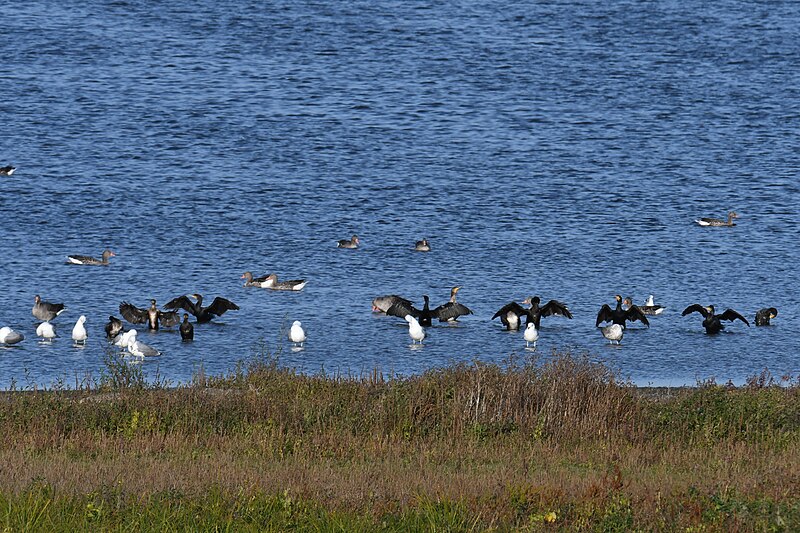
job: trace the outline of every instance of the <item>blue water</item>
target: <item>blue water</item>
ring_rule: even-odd
[[[455,361],[503,362],[510,354],[527,355],[521,333],[507,334],[491,315],[506,302],[536,294],[568,303],[575,319],[544,318],[538,353],[567,349],[604,361],[637,384],[692,384],[710,378],[738,383],[766,368],[776,376],[800,373],[798,292],[800,163],[800,4],[796,2],[699,1],[415,2],[254,2],[197,0],[193,2],[53,1],[3,2],[0,48],[0,164],[19,167],[15,175],[1,177],[0,325],[10,325],[27,335],[19,346],[0,350],[0,387],[72,383],[104,369],[103,323],[124,299],[140,306],[192,292],[229,297],[242,308],[210,324],[197,325],[195,342],[183,345],[176,330],[140,335],[165,355],[143,363],[147,374],[182,384],[202,367],[207,375],[226,372],[264,347],[303,371],[416,373]],[[458,298],[475,312],[455,326],[433,326],[423,348],[411,349],[405,321],[371,313],[371,298],[390,292],[443,304],[454,284],[463,286]],[[649,293],[668,309],[647,328],[630,327],[620,347],[609,347],[593,324],[598,308],[619,292],[641,303]],[[736,309],[751,319],[759,307],[776,306],[780,314],[767,329],[734,324],[719,336],[705,336],[699,315],[679,316],[684,307],[695,302]],[[31,310],[35,293],[69,307],[55,322],[61,335],[51,346],[38,343]],[[301,294],[241,287],[244,270],[310,280]],[[118,254],[107,269],[65,265],[66,254],[99,255],[106,246]],[[733,208],[741,217],[733,228],[701,228],[692,221],[701,216],[722,217]],[[292,320],[301,320],[309,336],[303,350],[292,352],[284,336]],[[89,344],[73,348],[69,332],[80,313],[88,316]],[[357,233],[363,241],[359,250],[336,250],[335,241]],[[428,237],[432,253],[414,253],[413,242]]]

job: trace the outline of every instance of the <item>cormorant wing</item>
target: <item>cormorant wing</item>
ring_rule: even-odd
[[[419,320],[421,312],[413,306],[411,302],[402,298],[398,298],[386,311],[386,315],[397,316],[403,318],[407,315],[410,315]]]
[[[611,308],[608,304],[603,304],[603,305],[598,313],[596,323],[596,327],[600,325],[601,323],[606,322],[612,321],[613,317],[613,312]]]
[[[464,305],[457,302],[448,302],[439,306],[433,310],[433,316],[437,317],[439,321],[443,322],[456,319],[460,316],[470,314],[472,314],[472,311]]]
[[[567,305],[562,302],[555,300],[550,300],[549,302],[540,308],[541,316],[561,315],[567,318],[572,319],[572,315],[567,306]]]
[[[188,296],[184,295],[175,298],[163,305],[163,308],[172,310],[183,309],[195,315],[195,304]]]
[[[119,310],[122,316],[130,323],[139,324],[147,322],[148,316],[148,311],[145,309],[141,309],[125,301],[123,301],[119,306]]]
[[[749,326],[750,325],[746,318],[734,310],[730,309],[726,309],[728,310],[717,316],[722,320],[732,321],[737,319],[742,321]]]
[[[681,316],[685,316],[693,312],[697,312],[701,313],[703,317],[708,317],[709,311],[705,307],[696,303],[689,306],[682,312]]]
[[[646,316],[639,307],[634,304],[632,304],[626,312],[625,310],[625,319],[632,322],[638,320],[639,320],[649,328],[649,321]]]
[[[504,306],[493,315],[492,320],[498,317],[505,315],[512,310],[518,317],[526,316],[528,310],[524,308],[516,302],[512,301]]]
[[[231,301],[221,297],[217,296],[213,301],[211,305],[206,308],[206,312],[207,311],[215,315],[219,316],[223,314],[229,310],[240,310],[239,306]]]
[[[158,317],[160,324],[164,327],[170,327],[175,325],[179,323],[180,319],[177,311],[159,311]]]

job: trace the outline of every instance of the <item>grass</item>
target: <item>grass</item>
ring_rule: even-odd
[[[83,380],[80,389],[14,391],[0,397],[0,527],[9,530],[153,530],[372,531],[376,530],[511,531],[790,531],[800,529],[800,385],[785,378],[779,386],[765,373],[739,388],[708,383],[667,394],[651,394],[619,380],[608,368],[568,353],[498,364],[456,364],[413,377],[303,375],[264,355],[224,376],[209,377],[199,373],[193,384],[172,389],[157,381],[148,384],[139,371],[110,355],[100,380]]]

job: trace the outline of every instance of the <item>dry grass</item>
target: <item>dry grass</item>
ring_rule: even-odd
[[[0,398],[0,430],[7,437],[0,442],[0,514],[11,527],[13,517],[36,516],[35,505],[44,499],[57,527],[87,527],[92,519],[104,527],[132,527],[134,516],[154,514],[151,523],[180,529],[184,509],[214,505],[221,514],[209,513],[207,526],[282,530],[291,524],[325,529],[344,524],[350,529],[538,529],[543,527],[601,531],[703,529],[714,531],[800,528],[800,386],[777,387],[766,375],[755,378],[747,387],[731,388],[713,384],[654,397],[616,379],[608,369],[581,357],[562,354],[505,365],[461,364],[405,379],[392,379],[375,374],[357,378],[301,375],[264,358],[226,377],[199,378],[193,386],[173,389],[148,386],[114,360],[105,379],[81,391],[12,392]],[[239,511],[254,501],[273,511],[249,522]],[[113,506],[116,513],[94,514],[86,509]],[[158,516],[172,516],[177,522],[159,522]]]

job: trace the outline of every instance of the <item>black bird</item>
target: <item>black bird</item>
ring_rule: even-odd
[[[44,321],[50,321],[60,314],[66,309],[64,303],[53,303],[42,301],[40,295],[35,295],[34,300],[34,305],[32,309],[32,314],[38,319]]]
[[[150,300],[151,306],[147,309],[142,309],[124,301],[119,306],[119,310],[122,316],[128,321],[135,324],[147,323],[150,330],[159,330],[159,324],[165,327],[170,327],[178,324],[180,320],[177,312],[173,311],[166,312],[158,309],[155,298]]]
[[[16,169],[17,168],[10,165],[7,166],[1,167],[0,168],[0,175],[5,175],[10,176],[13,174]]]
[[[565,303],[555,300],[551,300],[541,307],[539,307],[540,299],[538,296],[532,296],[521,302],[530,306],[527,310],[516,302],[510,302],[497,311],[491,320],[500,317],[507,330],[514,331],[519,329],[522,316],[526,316],[526,325],[532,322],[538,331],[540,328],[540,321],[543,316],[557,315],[572,319],[572,315]]]
[[[202,306],[203,298],[199,293],[190,295],[196,300],[194,302],[186,295],[175,298],[162,307],[173,310],[182,309],[194,315],[198,323],[203,323],[211,321],[216,316],[220,316],[229,310],[239,310],[238,305],[224,298],[218,296],[213,300],[212,304],[206,307]]]
[[[463,315],[474,314],[471,310],[462,304],[458,303],[456,299],[457,292],[462,288],[459,286],[451,288],[451,293],[450,300],[446,303],[439,306],[433,310],[433,312],[440,322],[450,322],[457,321],[458,317]]]
[[[194,334],[194,330],[193,326],[189,321],[189,315],[186,313],[184,313],[183,318],[183,322],[181,323],[179,328],[182,340],[185,341],[189,340],[193,340]]]
[[[113,316],[109,316],[109,322],[105,325],[105,329],[106,335],[108,339],[112,339],[116,337],[123,329],[123,325],[121,320],[112,315]]]
[[[770,325],[770,320],[778,315],[778,310],[773,307],[771,308],[763,308],[756,312],[755,318],[755,322],[756,326],[766,326]]]
[[[626,326],[625,322],[638,320],[649,327],[649,322],[647,318],[637,306],[632,305],[627,309],[623,309],[622,304],[623,298],[619,295],[615,295],[616,304],[616,308],[612,309],[608,304],[603,304],[597,316],[596,327],[605,322],[611,322],[619,325],[625,328]]]
[[[435,312],[429,308],[429,295],[423,295],[424,305],[422,310],[418,310],[412,305],[410,301],[400,298],[396,300],[386,311],[387,315],[397,316],[403,318],[407,315],[410,315],[417,319],[420,325],[424,327],[431,327],[433,318],[439,318]]]
[[[715,309],[713,305],[705,307],[698,304],[691,304],[682,313],[682,317],[694,312],[698,312],[703,315],[704,319],[702,324],[705,329],[707,334],[718,334],[724,327],[720,320],[732,321],[738,319],[750,326],[749,322],[740,314],[732,309],[728,309],[719,315],[715,315]]]

